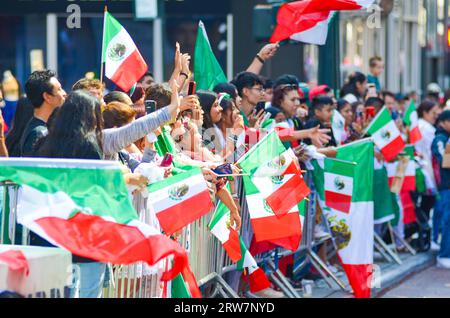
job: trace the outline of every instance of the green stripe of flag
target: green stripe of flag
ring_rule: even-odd
[[[122,29],[123,28],[121,24],[108,12],[105,13],[104,22],[103,46],[102,59],[102,63],[106,61],[106,53],[108,44]]]
[[[192,176],[197,175],[202,173],[199,167],[194,167],[193,168],[184,172],[163,180],[155,183],[148,186],[148,191],[153,192],[169,186],[186,179]]]
[[[377,115],[372,121],[367,130],[367,132],[371,135],[372,135],[383,127],[392,120],[391,116],[387,108],[383,107]]]
[[[348,144],[338,148],[337,155],[337,159],[339,159],[357,163],[354,174],[352,202],[364,202],[373,201],[373,182],[374,160],[374,144],[370,139],[366,139],[360,141]]]
[[[349,177],[353,177],[354,175],[354,169],[356,165],[356,163],[352,162],[337,160],[330,158],[325,158],[325,171],[331,173],[335,174]]]
[[[238,162],[241,168],[247,173],[251,174],[261,165],[278,156],[285,151],[285,148],[275,131],[274,131],[266,136],[246,153]]]
[[[416,111],[416,108],[414,100],[411,100],[411,101],[405,112],[404,116],[403,117],[403,122],[406,124],[404,125],[410,126],[411,124],[410,116],[412,112]]]
[[[101,216],[106,213],[110,216],[114,218],[116,222],[125,224],[136,218],[136,214],[128,197],[128,192],[123,181],[123,176],[119,165],[109,165],[93,164],[93,168],[81,167],[52,167],[51,162],[40,167],[38,163],[34,166],[28,166],[10,159],[5,162],[0,162],[0,181],[10,180],[20,185],[25,184],[33,188],[42,192],[52,194],[59,191],[67,193],[75,203],[82,209],[88,207],[92,210],[92,214]]]

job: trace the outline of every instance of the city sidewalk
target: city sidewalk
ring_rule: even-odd
[[[379,266],[379,273],[378,282],[374,282],[377,286],[372,289],[372,298],[376,297],[381,294],[385,293],[410,276],[427,268],[435,264],[436,255],[430,251],[423,253],[418,253],[414,256],[408,253],[397,254],[403,263],[400,265],[396,263],[389,263],[377,253],[374,254],[374,264]],[[348,292],[344,291],[333,282],[334,287],[330,288],[324,280],[320,279],[315,281],[312,292],[312,298],[353,298],[353,295]],[[348,286],[348,281],[345,274],[343,272],[339,272],[337,276],[340,279]],[[301,296],[302,294],[302,289],[298,290]]]

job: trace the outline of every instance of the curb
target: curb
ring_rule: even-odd
[[[435,262],[435,257],[436,257],[433,253],[427,252],[429,253],[421,253],[414,256],[408,259],[404,260],[403,264],[397,265],[391,270],[385,271],[385,273],[381,275],[380,284],[381,288],[372,289],[372,298],[380,297],[396,286],[403,281],[407,279],[418,272],[422,271],[436,263]]]

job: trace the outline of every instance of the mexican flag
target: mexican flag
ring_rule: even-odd
[[[405,148],[405,144],[401,136],[400,132],[395,123],[392,119],[388,109],[384,106],[375,117],[369,125],[366,130],[373,138],[375,144],[380,148],[383,155],[387,161],[391,161]]]
[[[278,217],[286,214],[309,194],[310,190],[307,186],[301,174],[301,170],[298,161],[292,149],[286,150],[278,137],[276,132],[274,131],[265,137],[246,154],[241,158],[238,162],[243,171],[250,174],[252,183],[257,189],[270,208]]]
[[[332,127],[333,135],[338,145],[342,144],[345,140],[346,135],[345,128],[345,120],[343,116],[341,115],[339,111],[335,110],[333,111],[332,122]]]
[[[223,71],[212,50],[205,27],[202,21],[199,21],[198,30],[194,55],[194,77],[197,85],[197,89],[212,90],[217,84],[226,82],[228,81]]]
[[[242,257],[242,252],[240,247],[239,234],[235,229],[230,226],[230,212],[228,208],[220,200],[217,205],[216,210],[208,226],[212,234],[221,242],[229,257],[233,262],[239,261]]]
[[[258,265],[254,258],[248,250],[241,238],[239,238],[240,244],[240,248],[242,252],[243,257],[238,261],[237,266],[237,270],[244,271],[244,275],[248,275],[249,280],[250,290],[253,293],[258,292],[267,288],[270,287],[270,283],[266,275],[262,269]]]
[[[388,178],[387,171],[383,163],[374,158],[374,166],[373,187],[374,209],[374,224],[381,224],[392,220],[395,218],[395,214],[397,210],[397,206],[395,194],[390,191],[390,187],[388,182]]]
[[[149,191],[148,204],[151,204],[159,221],[161,227],[166,234],[170,235],[196,220],[210,211],[214,206],[212,202],[206,182],[200,169],[198,168],[193,168],[189,170],[153,184],[149,185],[148,190]]]
[[[73,160],[29,158],[11,159],[0,158],[0,181],[10,180],[22,186],[17,211],[18,222],[53,244],[63,248],[78,256],[86,257],[101,262],[126,265],[141,261],[152,265],[169,256],[173,256],[173,267],[162,275],[162,280],[171,280],[180,273],[188,273],[192,276],[186,253],[176,242],[170,239],[151,226],[139,221],[137,214],[132,205],[124,180],[120,164],[111,161],[89,160]],[[192,293],[198,295],[199,291],[195,281],[189,287]]]
[[[373,142],[368,139],[364,139],[359,141],[337,148],[337,159],[353,162],[357,163],[354,170],[352,199],[349,213],[344,213],[336,209],[325,207],[324,203],[325,197],[324,162],[314,161],[312,163],[314,167],[313,174],[317,192],[319,196],[319,201],[330,224],[330,227],[338,248],[338,254],[353,290],[355,297],[360,298],[365,298],[370,297],[370,293],[373,261],[373,213],[374,209],[373,198],[373,187],[374,147]]]
[[[126,92],[130,91],[131,89],[147,71],[148,67],[131,37],[123,27],[112,15],[105,11],[104,19],[103,42],[102,63],[105,63],[105,76],[115,83],[119,87]]]
[[[320,0],[302,0],[283,4],[278,11],[277,16],[277,25],[269,42],[273,43],[284,40],[290,37],[296,40],[313,44],[324,44],[326,40],[328,29],[328,25],[334,15],[333,11],[348,10],[360,10],[366,8],[372,4],[375,0],[330,0],[326,1]]]
[[[416,191],[416,164],[414,160],[414,146],[408,144],[405,148],[406,155],[409,159],[406,169],[404,173],[404,177],[402,186],[401,191]],[[394,162],[386,163],[386,169],[387,167],[389,186],[393,185],[392,184],[394,179],[397,175],[397,171],[399,164],[398,160]]]
[[[409,126],[409,143],[414,144],[423,138],[422,137],[419,127],[418,122],[418,116],[415,105],[414,100],[411,100],[411,102],[406,110],[406,111],[403,118],[405,125]]]
[[[354,171],[356,163],[327,158],[325,158],[324,184],[325,200],[325,205],[330,208],[337,210],[344,213],[349,213],[352,199]]]
[[[297,204],[290,209],[287,213],[281,216],[276,215],[262,195],[249,177],[245,176],[243,178],[248,208],[251,222],[255,237],[256,242],[282,240],[286,248],[294,251],[297,249],[300,242],[302,232],[300,210]],[[290,239],[286,241],[287,238],[291,238]]]

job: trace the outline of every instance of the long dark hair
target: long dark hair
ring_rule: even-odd
[[[341,98],[348,94],[352,94],[356,97],[358,98],[362,98],[364,96],[361,96],[358,92],[356,85],[358,83],[364,83],[366,80],[366,76],[362,73],[358,72],[354,72],[349,76],[348,80],[344,85],[341,90],[340,95]]]
[[[197,97],[198,96],[201,107],[203,109],[204,113],[203,128],[205,129],[212,128],[213,124],[210,113],[212,107],[217,99],[217,94],[211,91],[204,90],[200,90],[196,92]]]
[[[64,104],[59,110],[49,128],[49,133],[39,148],[38,153],[40,157],[70,158],[89,159],[100,159],[103,157],[102,148],[102,133],[103,123],[101,111],[100,101],[83,91],[74,91],[66,99]],[[92,156],[93,152],[97,155]]]
[[[16,110],[12,121],[12,125],[11,129],[6,137],[6,144],[8,151],[10,157],[20,157],[20,141],[22,137],[24,131],[28,123],[33,116],[34,108],[30,101],[26,98],[22,98],[18,101]]]

